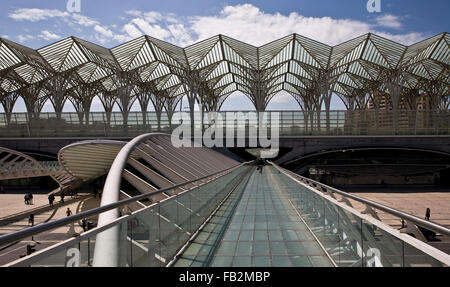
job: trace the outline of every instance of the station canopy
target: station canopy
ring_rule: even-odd
[[[440,93],[448,95],[450,83],[450,34],[443,33],[407,47],[374,34],[369,33],[335,46],[330,46],[297,34],[293,34],[259,47],[254,46],[223,35],[218,35],[183,48],[146,35],[109,49],[75,37],[69,37],[42,48],[35,50],[0,37],[0,92],[4,95],[14,93],[20,94],[25,89],[48,82],[56,76],[63,77],[67,82],[67,90],[79,87],[95,87],[99,91],[112,93],[125,86],[132,85],[131,93],[149,92],[170,97],[177,97],[193,91],[198,95],[222,101],[233,92],[240,91],[252,98],[262,97],[265,104],[278,92],[285,91],[292,95],[304,97],[324,88],[344,97],[352,97],[375,87],[387,91],[387,84],[394,79],[403,88],[409,90],[422,90],[425,85],[437,87]],[[39,93],[50,94],[52,89],[42,88]]]

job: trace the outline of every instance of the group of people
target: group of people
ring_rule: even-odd
[[[33,205],[33,194],[30,192],[29,192],[25,194],[24,199],[26,205]]]

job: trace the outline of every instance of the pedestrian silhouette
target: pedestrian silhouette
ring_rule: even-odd
[[[50,194],[48,197],[49,203],[50,206],[54,206],[54,202],[55,198],[54,194]]]
[[[427,208],[426,211],[425,220],[428,220],[429,222],[430,218],[431,212],[430,208]]]
[[[29,214],[29,218],[28,223],[32,226],[34,226],[34,214]]]

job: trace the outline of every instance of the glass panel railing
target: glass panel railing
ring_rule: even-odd
[[[299,111],[271,111],[264,113],[270,126],[279,127],[280,136],[329,135],[327,136],[358,135],[450,135],[450,111],[427,111],[423,110],[411,111],[400,110],[396,113],[391,110],[355,110],[351,111],[309,112]],[[158,120],[155,112],[147,112],[145,123],[142,112],[129,112],[127,120],[121,112],[104,113],[100,112],[93,112],[83,116],[83,124],[78,113],[62,113],[59,118],[56,113],[42,113],[38,115],[30,115],[26,113],[13,113],[8,116],[0,112],[0,137],[29,137],[100,136],[136,136],[145,132],[170,131],[170,124],[167,114],[163,112],[161,116],[158,130]],[[214,118],[216,123],[225,129],[233,130],[245,134],[245,132],[257,125],[257,113],[253,111],[223,111],[218,113],[218,117],[203,115],[204,128],[208,128],[211,124],[210,119]],[[196,129],[201,129],[201,115],[196,111],[194,115]],[[189,113],[183,112],[184,119],[189,119]],[[273,118],[278,118],[278,122],[272,121]],[[180,123],[174,123],[172,127],[176,126]],[[86,123],[86,115],[89,120]],[[275,113],[280,116],[274,117]]]
[[[357,211],[333,201],[301,184],[283,173],[283,185],[290,186],[287,189],[292,203],[302,218],[328,253],[338,266],[347,267],[379,267],[426,266],[430,267],[447,266],[432,255],[425,252],[419,246],[425,244],[412,237],[405,241],[405,235],[375,220],[369,220],[361,217]]]
[[[242,166],[225,175],[185,192],[121,218],[107,225],[93,229],[74,238],[59,244],[53,248],[41,251],[14,263],[9,266],[69,266],[73,267],[84,266],[92,266],[95,247],[96,235],[115,229],[118,230],[119,238],[118,246],[119,250],[119,261],[116,265],[125,267],[138,266],[158,267],[167,265],[200,227],[231,191],[239,184],[242,177],[252,167]]]

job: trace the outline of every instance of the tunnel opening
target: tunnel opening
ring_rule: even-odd
[[[303,176],[308,177],[334,187],[343,188],[350,186],[375,186],[379,187],[406,186],[421,186],[441,188],[450,188],[450,154],[428,150],[393,148],[352,148],[348,149],[331,150],[303,156],[290,161],[283,166]]]

